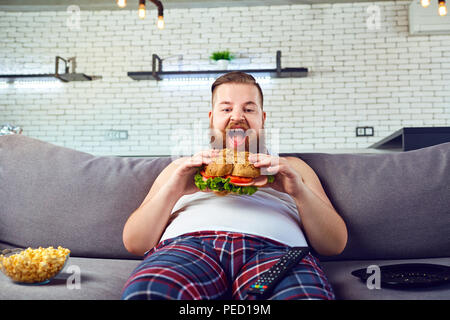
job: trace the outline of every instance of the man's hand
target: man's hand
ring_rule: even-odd
[[[214,149],[201,151],[190,157],[186,157],[180,158],[174,161],[178,166],[171,177],[167,183],[175,192],[175,190],[182,195],[186,195],[194,193],[200,191],[195,185],[194,180],[194,176],[200,167],[205,164],[210,164],[213,158],[218,156],[219,151]],[[207,189],[203,192],[211,192],[211,190]]]
[[[303,179],[296,169],[294,169],[286,158],[273,156],[266,154],[250,154],[248,160],[256,167],[261,169],[261,175],[275,175],[275,181],[266,185],[278,191],[286,193],[294,197],[300,193],[304,187]]]

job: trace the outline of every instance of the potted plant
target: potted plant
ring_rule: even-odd
[[[213,52],[211,56],[210,55],[210,59],[215,60],[217,64],[218,70],[227,70],[229,61],[230,61],[235,58],[235,56],[231,54],[229,50],[224,50],[226,51],[219,51]]]

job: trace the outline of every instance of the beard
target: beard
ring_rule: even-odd
[[[220,130],[213,127],[211,118],[209,129],[210,141],[210,148],[219,150],[224,149],[230,149],[239,152],[246,151],[252,153],[267,153],[266,140],[264,129],[264,125],[258,130],[247,127],[249,126],[244,122],[230,122],[224,130]],[[233,127],[237,127],[238,125],[240,129],[233,129]],[[233,141],[240,141],[237,143]]]

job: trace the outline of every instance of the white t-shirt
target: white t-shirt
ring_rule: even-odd
[[[300,219],[295,201],[288,194],[280,192],[268,187],[262,187],[252,195],[239,195],[229,194],[225,196],[218,196],[211,192],[204,192],[200,191],[193,194],[183,196],[176,202],[171,214],[178,214],[167,227],[162,236],[161,241],[187,233],[207,230],[237,232],[263,236],[291,246],[307,246],[307,242],[300,226]]]

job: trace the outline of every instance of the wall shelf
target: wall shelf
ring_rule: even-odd
[[[276,62],[276,68],[272,69],[250,69],[228,70],[215,70],[193,71],[162,71],[162,59],[154,53],[152,57],[152,71],[134,72],[127,72],[128,76],[134,80],[154,80],[159,81],[165,79],[172,79],[177,78],[188,79],[211,78],[215,78],[230,71],[239,71],[251,74],[256,77],[285,78],[297,78],[306,77],[308,73],[308,69],[303,67],[297,68],[281,68],[281,51],[277,51]]]
[[[56,55],[55,64],[55,72],[47,74],[8,74],[0,75],[0,79],[4,79],[8,83],[12,83],[16,81],[47,81],[50,79],[57,79],[62,82],[83,81],[89,81],[101,78],[100,76],[89,76],[83,73],[74,73],[75,65],[75,59],[74,57],[67,60],[60,57]],[[65,73],[59,73],[59,60],[62,60],[65,64]],[[73,66],[73,71],[69,72],[68,62],[71,62]]]
[[[0,79],[4,79],[7,83],[18,81],[47,81],[51,79],[57,79],[63,82],[80,81],[89,81],[93,80],[93,76],[89,76],[81,73],[65,73],[63,74],[22,74],[0,75]]]

